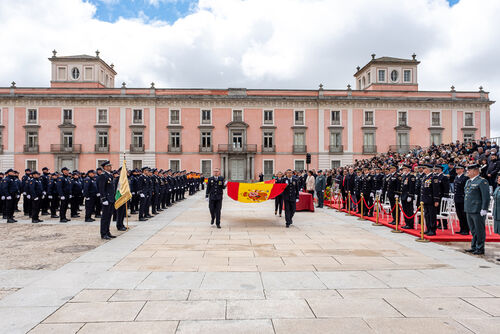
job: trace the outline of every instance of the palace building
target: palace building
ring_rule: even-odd
[[[216,89],[194,89],[156,88],[153,84],[146,88],[128,88],[125,83],[115,89],[116,72],[112,63],[108,65],[99,55],[57,56],[55,50],[51,59],[51,87],[17,87],[14,81],[10,87],[0,88],[0,170],[49,167],[53,170],[63,168],[86,170],[94,168],[108,158],[117,169],[125,155],[130,169],[145,166],[199,171],[209,175],[214,168],[221,168],[223,175],[232,180],[254,180],[260,171],[269,176],[278,170],[306,168],[306,152],[312,155],[311,168],[322,169],[340,166],[390,150],[404,152],[417,145],[424,146],[460,140],[467,141],[490,135],[490,105],[494,103],[481,87],[476,91],[456,91],[453,87],[446,91],[420,91],[418,85],[418,61],[415,55],[408,59],[375,56],[354,74],[355,88],[329,90],[320,85],[316,90],[250,89],[240,88]]]

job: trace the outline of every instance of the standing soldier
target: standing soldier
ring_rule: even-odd
[[[71,196],[70,194],[71,201],[70,199],[71,205],[71,218],[76,218],[81,216],[78,213],[79,206],[82,193],[82,185],[80,181],[80,176],[78,171],[74,170],[72,174],[71,183]]]
[[[324,198],[324,192],[326,188],[326,179],[322,172],[322,170],[318,170],[318,176],[316,177],[315,184],[315,189],[318,199],[318,208],[323,208]]]
[[[281,194],[275,197],[275,216],[278,212],[279,209],[279,217],[283,216],[282,215],[283,203],[283,195]],[[280,171],[277,173],[277,177],[275,183],[285,183],[285,181],[283,177],[283,173]]]
[[[104,161],[101,165],[104,171],[97,179],[98,189],[99,193],[101,194],[100,198],[102,206],[102,215],[100,223],[100,230],[101,238],[107,240],[116,237],[111,235],[109,230],[111,218],[113,211],[115,199],[115,189],[111,172],[111,165],[110,161]]]
[[[413,215],[413,211],[414,207],[413,203],[415,196],[415,188],[416,178],[411,172],[411,165],[403,164],[403,174],[401,177],[400,191],[401,197],[401,203],[405,217],[404,216],[405,224],[402,228],[407,229],[414,229],[414,222],[415,218],[406,218]]]
[[[420,197],[422,182],[425,175],[423,172],[423,167],[420,163],[416,168],[417,169],[415,187],[416,198],[417,208],[420,204]]]
[[[361,196],[362,186],[364,175],[363,177],[361,168],[356,170],[356,175],[354,181],[354,194],[350,194],[353,195],[353,202],[350,206],[355,205],[354,202],[355,203],[359,201]],[[359,213],[361,212],[361,207],[362,203],[359,203],[356,207],[356,212]]]
[[[459,222],[460,226],[460,230],[458,233],[462,235],[469,235],[470,232],[466,214],[464,210],[465,185],[469,178],[464,174],[464,166],[458,164],[455,168],[456,174],[454,181],[454,200],[456,212]]]
[[[425,175],[422,181],[421,190],[421,200],[424,205],[424,213],[426,225],[426,230],[425,234],[429,236],[436,236],[436,212],[439,206],[439,195],[440,197],[439,181],[432,172],[432,168],[433,166],[429,164],[424,164],[424,170]]]
[[[5,204],[4,213],[6,220],[7,218],[7,223],[14,223],[18,221],[14,219],[14,215],[15,207],[16,197],[19,191],[18,185],[15,180],[15,172],[11,169],[6,170],[6,175],[2,181],[2,187],[1,196],[5,198]]]
[[[96,221],[92,217],[93,212],[95,207],[95,202],[97,198],[97,185],[95,177],[95,170],[88,170],[87,176],[84,180],[83,185],[83,195],[85,199],[85,222],[91,222]]]
[[[28,167],[25,170],[25,175],[22,177],[21,182],[21,190],[23,197],[23,212],[25,216],[27,216],[31,217],[31,197],[29,193],[29,184],[31,177],[31,171]]]
[[[443,198],[449,198],[449,190],[450,188],[449,177],[443,174],[443,167],[441,164],[437,164],[434,168],[434,172],[440,186],[440,199],[439,204]],[[446,229],[448,228],[448,223],[447,219],[443,219],[443,228]],[[439,211],[439,206],[436,212],[436,213],[436,215]],[[441,228],[440,224],[437,228]]]
[[[473,164],[468,166],[468,175],[470,179],[466,182],[465,188],[464,209],[467,215],[467,219],[470,229],[472,235],[471,248],[465,251],[475,254],[473,255],[484,255],[485,239],[485,219],[488,212],[488,208],[490,200],[489,187],[488,181],[479,175],[479,164]]]
[[[138,176],[136,182],[136,191],[139,197],[139,221],[145,221],[149,218],[146,217],[146,206],[147,202],[146,198],[147,180],[145,173],[147,168],[143,166],[142,171],[143,173]]]
[[[386,176],[385,193],[383,194],[387,194],[392,212],[391,211],[392,217],[392,221],[389,223],[392,225],[396,225],[396,212],[398,212],[398,218],[399,216],[399,208],[396,208],[395,204],[396,202],[396,197],[399,193],[399,177],[400,177],[397,173],[397,165],[391,165],[389,169],[390,173]]]
[[[287,185],[282,194],[284,202],[285,210],[285,216],[286,226],[288,229],[290,225],[293,224],[293,217],[295,213],[296,209],[296,204],[299,200],[299,182],[297,178],[293,177],[291,169],[286,169],[286,177],[284,181]]]
[[[225,181],[223,176],[220,176],[220,171],[217,167],[214,171],[214,176],[210,177],[208,180],[206,192],[206,199],[209,203],[209,208],[211,216],[211,225],[214,225],[214,220],[218,229],[221,229],[220,222],[221,212],[223,196],[223,189],[225,189],[226,185]]]
[[[56,183],[56,187],[58,195],[60,199],[60,214],[59,212],[60,223],[65,223],[69,221],[66,217],[66,213],[68,205],[70,199],[69,197],[71,193],[71,181],[69,176],[69,172],[68,168],[64,167],[61,170],[62,174],[57,178]]]
[[[101,213],[102,207],[100,198],[101,194],[100,195],[99,190],[98,188],[98,192],[96,195],[97,199],[96,200],[95,214],[95,218],[101,218]],[[96,181],[97,183],[97,178],[103,173],[103,169],[100,167],[99,166],[96,170]]]
[[[364,199],[363,203],[360,203],[360,205],[363,205],[363,212],[365,216],[371,217],[372,216],[371,211],[373,208],[372,206],[373,200],[373,196],[374,180],[373,175],[371,175],[368,169],[368,167],[364,167],[363,169],[364,175],[362,181],[361,191],[363,195]],[[372,207],[371,209],[368,209],[368,207]]]
[[[47,167],[43,167],[42,170],[42,175],[40,176],[41,184],[42,182],[43,195],[41,199],[40,205],[41,209],[41,215],[48,215],[49,205],[48,190],[48,186],[50,179],[50,175],[49,170]]]
[[[43,195],[43,189],[42,184],[40,179],[40,175],[38,171],[33,171],[31,180],[29,182],[29,187],[28,192],[31,198],[31,213],[32,223],[38,223],[44,221],[39,219],[40,207],[41,200]]]
[[[58,178],[58,174],[59,173],[55,172],[51,174],[48,186],[48,198],[50,202],[50,210],[51,218],[59,218],[58,214],[57,216],[57,211],[59,203],[59,199],[57,189],[57,184],[56,182]]]

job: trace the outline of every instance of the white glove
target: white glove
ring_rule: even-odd
[[[40,199],[37,197],[32,200],[37,201]]]
[[[20,197],[19,193],[17,196],[16,194],[16,198],[20,198]]]
[[[51,199],[54,197],[51,195],[49,195],[48,198]]]
[[[1,200],[5,200],[5,196],[1,196]]]
[[[47,192],[43,191],[43,195],[46,195],[46,193]]]
[[[373,198],[374,198],[374,193],[370,193],[370,197]]]
[[[226,186],[228,182],[229,181],[225,181],[224,186]]]
[[[299,201],[299,199],[296,199],[296,203],[300,202]]]
[[[133,195],[135,195],[135,192],[130,193]]]
[[[84,199],[89,200],[90,200],[90,197],[88,197]]]
[[[7,196],[6,198],[7,200],[11,200],[13,198],[11,196]]]
[[[26,192],[23,192],[22,195],[26,195]]]
[[[407,199],[407,202],[411,202],[412,200],[411,196],[410,198],[409,196]]]
[[[209,202],[209,198],[207,196],[205,200],[208,202]]]
[[[144,198],[145,196],[142,192],[140,195],[141,198]]]
[[[71,195],[69,195],[70,200],[73,196]]]
[[[100,197],[100,193],[97,193],[96,196],[99,197]]]
[[[109,202],[108,201],[104,201],[102,204],[105,206],[109,205]]]
[[[29,195],[25,196],[28,198],[26,199],[31,199],[31,196]]]
[[[61,196],[60,200],[61,198],[61,200],[65,200],[65,196]]]
[[[486,216],[488,212],[487,210],[481,210],[480,213],[481,216]]]

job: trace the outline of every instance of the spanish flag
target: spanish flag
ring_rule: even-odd
[[[283,192],[287,185],[283,183],[275,184],[277,183],[266,183],[262,182],[256,183],[248,183],[228,182],[227,187],[227,192],[229,197],[236,201],[247,203],[259,203],[265,201],[269,199],[273,199],[279,195]]]
[[[126,165],[126,161],[124,159],[120,174],[117,190],[115,196],[115,209],[117,209],[128,201],[132,196],[129,185],[128,181]]]

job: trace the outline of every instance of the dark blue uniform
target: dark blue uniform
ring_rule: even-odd
[[[470,231],[468,223],[466,214],[464,210],[465,184],[469,178],[463,174],[456,176],[454,180],[454,200],[456,212],[460,225],[460,229],[459,234],[468,235]]]
[[[113,211],[115,199],[115,188],[112,175],[105,171],[100,175],[99,175],[97,180],[98,190],[101,196],[100,197],[102,208],[100,232],[102,238],[111,236],[109,230],[111,218]]]
[[[292,178],[284,177],[284,181],[287,185],[282,194],[285,208],[285,215],[286,227],[289,227],[289,225],[293,224],[293,217],[295,213],[296,209],[296,203],[299,199],[299,180],[295,177],[292,176]]]
[[[83,182],[83,195],[85,199],[85,221],[89,222],[93,221],[92,217],[91,217],[94,212],[95,204],[97,197],[97,191],[98,193],[97,185],[95,177],[86,177]]]
[[[71,206],[71,217],[79,217],[78,211],[81,198],[83,191],[83,187],[80,178],[73,178],[75,177],[71,178],[71,200],[70,198]]]
[[[29,188],[26,193],[29,194],[31,198],[31,213],[32,223],[36,223],[40,222],[39,218],[40,208],[40,204],[42,199],[43,193],[43,187],[40,178],[32,178],[29,182]]]
[[[400,187],[401,200],[401,204],[403,209],[404,214],[409,217],[413,215],[414,206],[415,190],[416,179],[415,175],[409,173],[402,176]],[[405,223],[404,228],[413,229],[414,227],[414,218],[408,218],[404,217]]]
[[[223,194],[223,189],[225,189],[225,181],[223,176],[213,176],[208,179],[206,193],[206,197],[209,201],[209,208],[211,216],[211,226],[215,222],[218,228],[220,228],[220,220],[222,204]]]
[[[43,196],[40,203],[41,207],[41,214],[44,215],[48,215],[49,206],[50,202],[48,196],[48,186],[50,179],[50,174],[51,173],[45,172],[40,176],[41,184],[42,182]]]
[[[60,215],[59,213],[60,222],[65,222],[70,221],[66,217],[66,213],[68,205],[70,199],[69,197],[71,193],[71,183],[70,176],[60,175],[56,180],[56,187],[58,195],[60,199]]]
[[[279,210],[279,215],[280,217],[282,216],[283,204],[283,195],[281,194],[275,197],[275,216]],[[285,182],[283,177],[279,178],[276,178],[275,184],[276,183],[282,184],[285,183]]]
[[[434,174],[430,173],[425,176],[422,181],[421,192],[421,200],[424,204],[424,213],[427,230],[426,234],[431,235],[435,235],[436,227],[436,213],[439,207],[434,206],[437,202],[439,206],[440,196],[440,190],[439,181]]]

